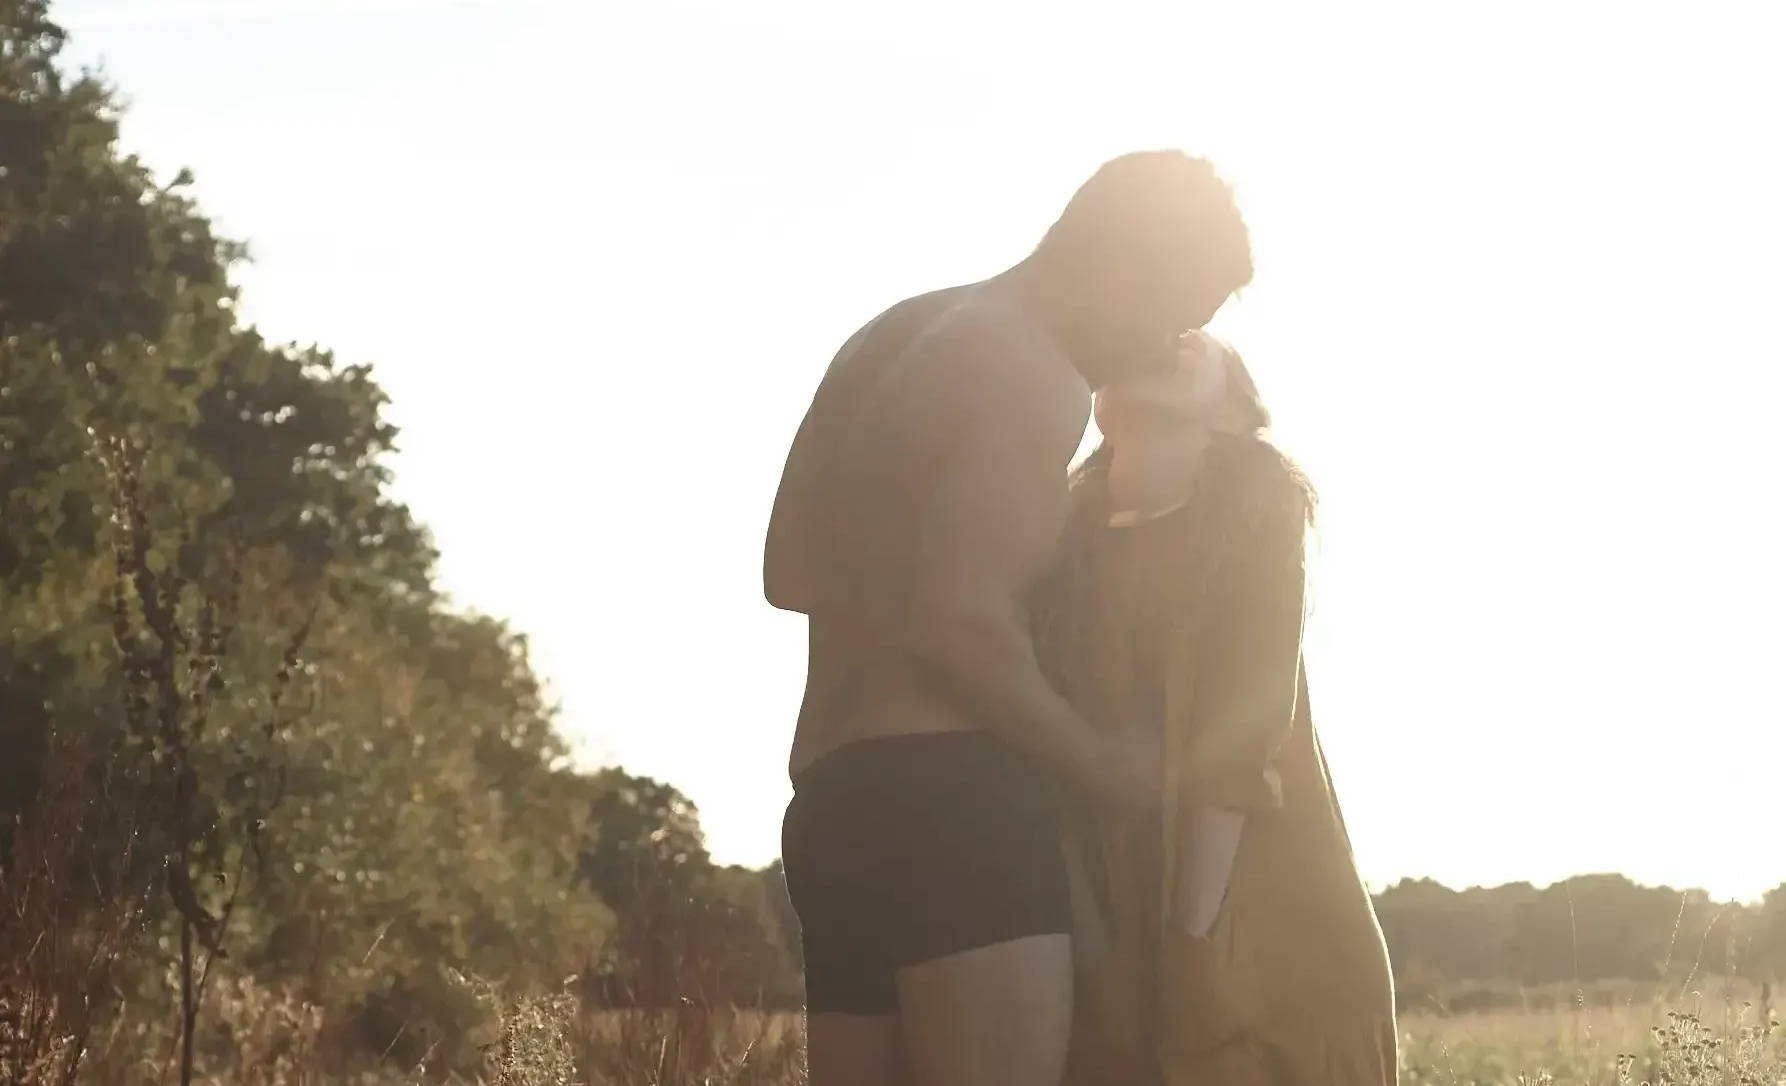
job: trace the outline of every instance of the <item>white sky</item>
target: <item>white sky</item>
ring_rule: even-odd
[[[1784,10],[1776,4],[1506,3],[1112,5],[1056,16],[1034,3],[690,3],[62,0],[74,59],[103,62],[133,101],[125,141],[165,174],[192,165],[204,205],[257,255],[243,276],[249,312],[273,337],[321,341],[350,361],[373,360],[404,432],[397,490],[435,531],[454,597],[527,630],[582,758],[668,779],[696,799],[718,858],[759,864],[776,854],[788,742],[804,671],[803,624],[759,602],[759,540],[788,439],[832,350],[854,328],[898,297],[996,272],[1024,254],[1084,175],[1114,152],[1172,144],[1213,156],[1236,182],[1256,235],[1258,281],[1213,327],[1243,350],[1326,501],[1311,666],[1316,712],[1367,878],[1431,875],[1457,886],[1608,870],[1745,897],[1786,880],[1786,715],[1776,694],[1786,583],[1778,558],[1783,354],[1776,319],[1786,286]]]

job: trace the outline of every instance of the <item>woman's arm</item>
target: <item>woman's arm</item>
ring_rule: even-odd
[[[1179,793],[1190,803],[1244,812],[1271,810],[1281,805],[1281,791],[1274,765],[1277,753],[1292,731],[1297,708],[1305,600],[1303,557],[1306,507],[1299,495],[1285,495],[1260,514],[1228,566],[1217,618],[1201,641],[1190,705],[1173,710],[1184,714]]]
[[[1176,879],[1172,895],[1174,920],[1189,936],[1206,937],[1213,928],[1226,894],[1248,813],[1269,810],[1282,804],[1281,788],[1274,764],[1278,751],[1292,732],[1297,706],[1305,598],[1303,558],[1306,506],[1288,498],[1270,510],[1232,567],[1233,575],[1223,593],[1225,603],[1205,645],[1190,717],[1177,725],[1187,730],[1183,749]]]

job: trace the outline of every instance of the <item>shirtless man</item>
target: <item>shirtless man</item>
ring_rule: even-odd
[[[1202,326],[1252,276],[1248,236],[1230,191],[1207,162],[1175,152],[1144,152],[1112,160],[1082,187],[1032,255],[993,279],[904,300],[855,333],[832,362],[792,445],[769,528],[764,583],[771,604],[809,615],[809,676],[790,763],[796,791],[784,823],[783,856],[790,893],[802,923],[807,983],[810,1074],[814,1086],[1056,1086],[1063,1073],[1072,1007],[1072,958],[1066,882],[1049,779],[1064,780],[1108,804],[1144,809],[1158,804],[1158,749],[1093,730],[1043,678],[1031,639],[1027,598],[1050,564],[1064,520],[1066,469],[1084,434],[1093,389],[1144,366],[1171,363],[1180,334]]]

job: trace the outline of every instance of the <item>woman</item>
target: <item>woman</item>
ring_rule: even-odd
[[[1255,1084],[1382,1084],[1397,1078],[1392,986],[1382,937],[1356,868],[1310,716],[1300,653],[1304,611],[1304,538],[1315,503],[1305,477],[1263,436],[1268,416],[1242,360],[1212,339],[1188,336],[1175,367],[1101,393],[1096,416],[1106,441],[1077,474],[1072,531],[1052,619],[1044,634],[1062,685],[1096,720],[1165,729],[1165,805],[1161,826],[1137,826],[1091,812],[1077,819],[1067,846],[1077,874],[1075,933],[1081,954],[1073,1081],[1082,1083]]]

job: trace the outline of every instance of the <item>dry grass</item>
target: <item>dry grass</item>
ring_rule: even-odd
[[[669,1011],[609,1011],[586,1020],[581,1052],[592,1083],[659,1083],[665,1086],[787,1086],[806,1082],[803,1023],[800,1015],[729,1009],[708,1013],[691,1006]]]
[[[1675,1002],[1662,999],[1616,1006],[1585,1006],[1448,1015],[1413,1013],[1402,1019],[1403,1084],[1417,1086],[1786,1086],[1786,1043],[1760,1008],[1733,989],[1729,1001],[1695,993]],[[505,1021],[554,1034],[560,1040],[527,1049],[561,1054],[531,1067],[511,1067],[490,1081],[504,1086],[543,1083],[589,1086],[799,1086],[804,1083],[799,1015],[738,1012],[708,1015],[695,1011],[578,1013],[569,1001],[556,1001],[547,1015],[539,1004],[521,1004]]]
[[[520,1001],[503,1011],[500,1041],[491,1048],[492,1086],[752,1086],[796,1086],[805,1082],[804,1041],[800,1015],[729,1008],[704,1009],[691,1005],[661,1010],[581,1010],[568,995]]]
[[[436,1082],[483,1086],[805,1086],[804,1041],[800,1015],[687,1005],[662,1011],[582,1008],[570,994],[514,999],[486,989],[491,1014],[484,1074],[474,1079],[429,1073],[428,1067],[365,1069],[356,1077],[331,1076],[309,1063],[321,1024],[320,1010],[243,982],[222,984],[216,1009],[216,1036],[229,1051],[207,1051],[207,1063],[221,1068],[202,1077],[207,1086],[241,1083],[281,1086],[350,1081],[355,1086],[405,1086]],[[1413,1012],[1402,1017],[1402,1083],[1413,1086],[1786,1086],[1786,1039],[1750,993],[1734,987],[1713,994],[1691,993],[1680,999],[1660,997],[1611,1006],[1582,1002],[1553,1006],[1550,993],[1535,993],[1533,1008],[1455,1014]],[[130,1067],[129,1050],[163,1050],[159,1037],[175,1026],[170,1022],[141,1034],[117,1036],[97,1048],[78,1082],[140,1082],[143,1066]]]
[[[1770,1013],[1733,987],[1729,999],[1694,992],[1677,1001],[1661,998],[1618,1006],[1578,1005],[1561,1009],[1493,1011],[1451,1016],[1415,1012],[1401,1018],[1403,1082],[1409,1086],[1489,1086],[1548,1083],[1563,1086],[1773,1086],[1786,1083],[1786,1048]]]
[[[130,810],[129,784],[114,777],[115,764],[87,742],[53,735],[38,799],[8,827],[10,855],[0,870],[0,1082],[28,1086],[66,1086],[77,1081],[111,1001],[113,984],[141,931],[141,919],[154,885],[134,864],[139,839],[132,819],[113,817],[114,804]]]

